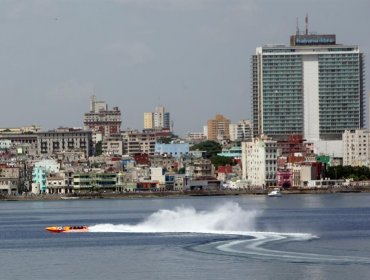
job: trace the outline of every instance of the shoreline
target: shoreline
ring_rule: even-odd
[[[0,196],[0,201],[44,201],[67,200],[77,200],[100,199],[130,199],[153,198],[175,198],[180,197],[215,196],[267,196],[268,190],[255,189],[257,190],[224,190],[212,191],[208,190],[200,191],[163,191],[153,192],[149,191],[137,192],[113,193],[88,193],[80,194],[82,193],[68,194],[45,194],[37,195],[31,194],[14,196]],[[315,194],[326,194],[349,193],[370,193],[370,188],[360,187],[354,187],[346,188],[340,187],[342,188],[336,188],[324,189],[320,188],[312,189],[298,189],[298,188],[280,191],[284,195]]]

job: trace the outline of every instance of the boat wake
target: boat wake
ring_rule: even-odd
[[[160,210],[152,214],[142,222],[136,225],[124,224],[119,225],[107,224],[101,224],[89,227],[90,232],[120,232],[151,233],[200,233],[223,234],[241,234],[245,231],[253,230],[256,218],[260,213],[257,211],[245,211],[236,203],[228,203],[210,211],[198,211],[193,208],[185,207],[177,207],[173,210]]]
[[[266,261],[270,260],[294,263],[309,263],[332,264],[370,264],[370,258],[351,256],[340,256],[320,254],[279,250],[265,248],[269,245],[273,245],[279,243],[279,246],[283,247],[284,243],[293,242],[306,242],[318,238],[317,236],[309,234],[293,233],[261,232],[245,232],[244,234],[249,236],[252,238],[245,240],[219,241],[206,244],[197,245],[190,248],[192,250],[198,252],[214,254],[221,254],[262,260]]]
[[[302,263],[319,263],[342,264],[352,263],[365,264],[370,264],[370,258],[347,256],[338,256],[269,249],[279,244],[279,248],[284,248],[284,243],[293,242],[307,242],[318,238],[317,236],[307,233],[289,233],[267,232],[259,232],[254,230],[255,220],[260,215],[260,211],[247,211],[241,208],[239,204],[235,203],[228,203],[210,211],[198,211],[193,208],[183,207],[178,207],[172,210],[160,210],[152,214],[142,222],[137,224],[121,224],[117,225],[111,224],[100,224],[89,227],[89,232],[154,233],[174,233],[180,236],[188,233],[220,235],[226,240],[195,245],[188,248],[192,251],[213,254],[218,254],[249,258],[267,260]],[[235,237],[230,241],[230,236]]]

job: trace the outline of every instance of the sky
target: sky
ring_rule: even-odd
[[[83,113],[89,112],[91,95],[96,95],[98,100],[106,101],[110,108],[117,105],[122,113],[122,129],[143,129],[143,113],[154,111],[156,106],[161,105],[169,112],[174,123],[174,134],[184,135],[188,132],[202,132],[207,120],[221,113],[235,123],[241,119],[251,119],[251,95],[250,60],[257,47],[266,44],[289,44],[289,37],[296,32],[297,17],[300,29],[304,30],[304,17],[309,14],[309,32],[337,35],[337,43],[358,45],[365,54],[365,67],[370,68],[370,16],[370,0],[348,1],[344,0],[29,0],[0,0],[0,128],[37,124],[45,130],[61,127],[83,127]],[[370,70],[364,76],[370,85]]]

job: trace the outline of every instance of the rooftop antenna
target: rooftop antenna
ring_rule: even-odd
[[[299,35],[299,25],[298,16],[296,19],[296,35]]]
[[[305,23],[305,35],[308,35],[308,15],[306,12]]]

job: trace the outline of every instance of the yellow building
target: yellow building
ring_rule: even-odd
[[[230,139],[230,135],[229,130],[230,120],[224,117],[223,115],[217,114],[214,119],[212,119],[208,120],[207,124],[208,136],[208,140],[218,141],[219,140],[225,140]]]
[[[152,129],[154,128],[153,119],[153,113],[151,112],[145,112],[144,115],[144,129]]]

